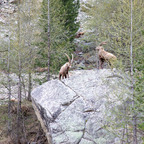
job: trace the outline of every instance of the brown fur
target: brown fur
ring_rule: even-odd
[[[84,32],[80,32],[74,37],[76,38],[80,38],[82,34],[83,36],[84,34]]]
[[[106,42],[102,42],[98,47],[95,48],[98,50],[98,54],[100,63],[100,69],[104,68],[103,67],[103,64],[106,60],[109,64],[109,65],[113,67],[115,62],[117,59],[117,57],[111,53],[108,52],[104,50],[103,46],[101,46],[106,44]]]
[[[65,54],[67,57],[69,61],[70,62],[65,63],[61,68],[59,72],[59,79],[60,81],[62,76],[62,79],[67,78],[69,77],[69,73],[68,72],[71,67],[73,60],[73,54],[72,57],[72,61],[67,54]]]

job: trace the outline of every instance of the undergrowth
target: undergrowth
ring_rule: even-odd
[[[38,121],[33,108],[31,102],[25,101],[22,104],[22,117],[21,121],[22,121],[21,125],[22,129],[23,129],[19,135],[20,135],[21,139],[21,144],[30,143],[34,142],[42,144],[47,144],[47,141],[44,133],[40,125],[39,121]],[[0,105],[0,144],[15,144],[16,142],[16,133],[17,127],[16,129],[17,124],[16,122],[17,114],[17,103],[13,103],[15,104],[12,104],[11,113],[12,118],[11,125],[12,129],[10,133],[8,134],[7,126],[8,118],[8,105]]]

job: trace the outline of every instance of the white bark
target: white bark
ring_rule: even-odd
[[[21,113],[20,115],[21,111],[21,51],[20,47],[21,49],[20,41],[21,43],[20,36],[20,29],[21,31],[20,24],[20,0],[18,0],[18,80],[19,78],[18,85],[18,97],[17,112],[17,144],[21,143],[20,142],[20,123],[21,119],[20,121]]]
[[[10,22],[8,21],[9,30],[8,39],[8,50],[7,65],[7,72],[8,86],[8,96],[9,100],[8,105],[8,132],[12,131],[11,130],[11,111],[10,113],[11,109],[11,89],[10,74],[10,48],[11,50],[10,45]],[[9,1],[8,4],[9,6]]]
[[[133,98],[132,102],[133,112],[133,144],[137,144],[137,131],[136,118],[135,109],[134,94],[134,82],[133,67],[133,43],[132,45],[133,39],[132,41],[133,37],[133,0],[131,0],[131,26],[130,41],[130,51],[131,65],[131,73],[132,87],[131,89]]]
[[[49,82],[50,78],[50,0],[48,0],[48,72],[47,79]]]
[[[31,45],[30,38],[29,36],[28,45],[29,47],[30,45],[30,59],[29,64],[30,62],[29,71],[29,77],[28,81],[29,79],[28,90],[28,98],[26,98],[30,101],[31,101],[31,97],[32,83],[32,77],[31,72],[32,58],[32,50]],[[29,19],[30,17],[30,4],[31,0],[29,0],[29,6],[28,4],[29,9],[28,7],[28,11]],[[31,24],[31,23],[30,19],[29,22],[28,25],[29,23],[29,28]]]

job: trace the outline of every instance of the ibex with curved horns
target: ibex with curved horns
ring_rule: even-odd
[[[105,43],[107,42],[104,42],[100,43],[100,44],[97,48],[96,46],[96,50],[98,50],[98,54],[100,63],[100,69],[104,68],[102,66],[105,60],[106,61],[107,61],[111,67],[112,66],[113,66],[115,62],[117,59],[117,57],[111,53],[108,52],[104,50],[103,45],[107,44]]]
[[[62,76],[62,79],[66,78],[70,77],[69,76],[68,72],[71,67],[71,66],[73,62],[73,54],[71,54],[72,56],[72,61],[69,56],[65,53],[65,54],[67,57],[69,62],[66,62],[61,68],[59,72],[59,79],[60,81]]]

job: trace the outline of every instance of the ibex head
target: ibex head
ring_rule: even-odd
[[[105,42],[103,42],[99,44],[100,45],[96,47],[96,50],[104,50],[103,45],[104,45],[108,44]]]
[[[72,55],[72,59],[70,59],[70,57],[65,53],[64,53],[67,57],[69,62],[69,65],[70,69],[73,62],[73,54],[70,55]]]

